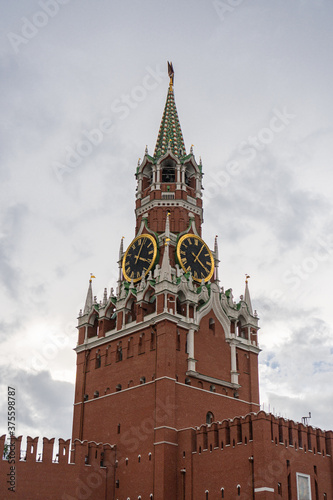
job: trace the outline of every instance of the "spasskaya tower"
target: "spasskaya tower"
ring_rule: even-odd
[[[192,147],[187,154],[175,102],[173,66],[168,63],[170,81],[160,127],[153,155],[146,148],[144,157],[136,168],[136,227],[133,241],[125,249],[121,240],[118,265],[119,275],[116,293],[105,290],[102,300],[94,299],[90,280],[85,306],[78,319],[77,370],[72,438],[112,444],[117,452],[117,467],[115,471],[116,499],[136,498],[180,499],[178,463],[182,430],[259,410],[258,373],[258,318],[252,307],[247,283],[241,300],[236,303],[231,290],[221,288],[218,274],[219,258],[216,238],[211,250],[202,237],[203,208],[202,203],[202,164],[195,159]]]

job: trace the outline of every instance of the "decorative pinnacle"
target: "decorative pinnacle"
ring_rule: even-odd
[[[251,277],[247,274],[245,274],[246,278],[245,283],[248,283],[248,279]]]
[[[91,273],[90,274],[90,278],[89,282],[91,283],[93,278],[97,278]]]

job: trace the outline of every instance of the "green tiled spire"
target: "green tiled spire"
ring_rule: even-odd
[[[174,155],[180,157],[184,157],[186,153],[184,141],[179,120],[175,102],[173,86],[173,80],[174,76],[172,63],[168,63],[168,65],[170,80],[168,92],[165,106],[159,131],[154,154],[155,158],[165,154],[168,148],[169,144]]]

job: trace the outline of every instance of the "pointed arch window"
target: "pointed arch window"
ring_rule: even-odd
[[[127,356],[128,358],[133,356],[133,337],[130,337],[128,340],[127,352]]]
[[[122,342],[120,341],[117,345],[116,361],[118,361],[116,362],[122,361],[123,357],[122,348]]]
[[[96,352],[95,369],[96,367],[96,369],[101,367],[101,356],[99,348]]]
[[[212,412],[207,412],[206,417],[206,424],[210,424],[209,425],[214,421],[214,416]]]
[[[107,345],[109,346],[106,348],[105,365],[107,365],[111,364],[111,345]]]
[[[145,333],[142,333],[139,338],[139,343],[138,348],[139,354],[141,354],[145,353]]]

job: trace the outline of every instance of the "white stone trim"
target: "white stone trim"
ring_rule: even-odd
[[[90,399],[87,401],[83,401],[76,403],[74,403],[74,406],[100,400],[100,399],[116,395],[126,391],[132,390],[144,387],[148,385],[153,384],[157,381],[159,381],[165,379],[166,379],[177,382],[175,381],[177,380],[170,377],[164,376],[165,377],[160,377],[151,381],[149,381],[143,384],[140,384],[130,387],[123,388],[119,391],[110,392],[109,394],[105,394],[98,396],[100,397]]]
[[[266,487],[261,487],[259,488],[255,488],[254,491],[255,493],[264,492],[270,492],[274,493],[274,488]]]
[[[241,387],[238,383],[234,383],[225,381],[224,380],[212,377],[200,373],[198,372],[188,371],[187,370],[186,375],[191,376],[194,378],[208,382],[214,384],[227,387],[233,389],[237,389]]]
[[[105,337],[93,338],[88,339],[83,344],[77,345],[74,349],[77,353],[81,352],[89,348],[93,348],[102,345],[107,342],[121,338],[125,336],[142,330],[166,319],[175,323],[181,328],[187,329],[192,328],[197,329],[198,325],[195,324],[193,319],[191,318],[187,321],[185,317],[176,313],[174,314],[167,311],[164,311],[159,314],[153,313],[145,317],[144,321],[137,323],[134,321],[124,326],[119,330],[114,329],[106,333]]]
[[[260,410],[260,404],[254,402],[248,401],[243,400],[238,398],[234,398],[233,396],[229,396],[224,394],[220,394],[215,392],[206,391],[208,390],[186,384],[176,381],[175,383],[179,385],[181,385],[190,389],[195,390],[208,392],[212,395],[213,395],[217,397],[221,397],[231,399],[236,402],[240,402],[249,405],[257,406],[259,408],[258,413]],[[249,413],[256,413],[253,411]],[[239,415],[242,416],[243,414]]]
[[[210,297],[207,303],[203,305],[201,309],[197,313],[197,322],[200,323],[201,319],[205,316],[212,310],[213,310],[217,318],[220,322],[223,328],[225,335],[226,339],[230,337],[230,321],[223,309],[221,303],[219,299],[219,289],[216,284],[213,283],[211,286],[211,292]]]
[[[160,427],[155,427],[154,430],[165,429],[173,430],[174,431],[178,432],[178,429],[167,426],[158,426]]]
[[[144,206],[140,207],[135,210],[136,217],[140,216],[146,212],[150,210],[159,206],[163,207],[174,207],[178,206],[186,209],[187,210],[199,215],[201,220],[203,219],[203,209],[197,206],[192,203],[185,200],[180,199],[170,200],[157,200],[155,199],[150,201],[150,203],[146,203]]]

